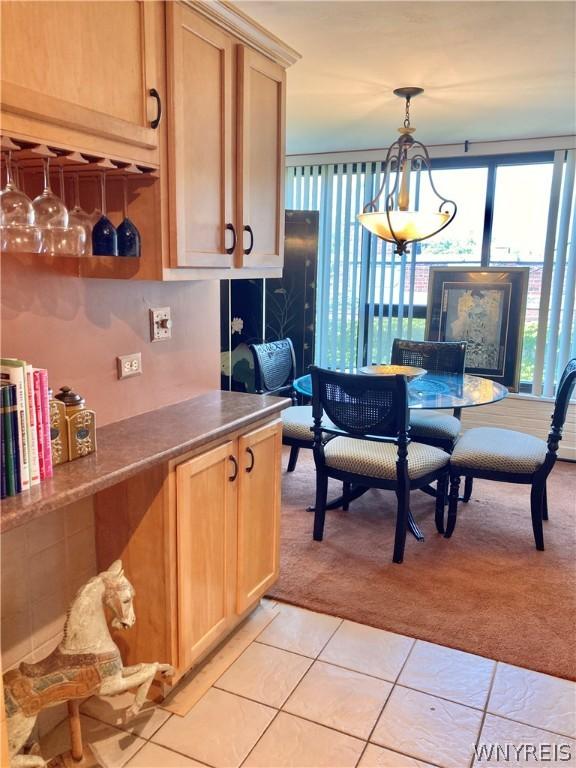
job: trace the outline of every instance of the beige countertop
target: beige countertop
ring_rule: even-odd
[[[246,394],[216,390],[189,400],[111,424],[97,429],[97,451],[89,456],[55,467],[54,477],[16,496],[5,499],[1,503],[0,531],[7,531],[55,509],[107,488],[156,464],[167,461],[267,417],[273,418],[291,404],[289,399],[263,395]]]

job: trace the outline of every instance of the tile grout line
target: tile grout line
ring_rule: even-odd
[[[252,753],[276,720],[280,714],[280,710],[276,710],[274,717],[272,718],[270,722],[256,741],[245,757],[241,762],[239,768],[245,765],[246,762]]]
[[[469,768],[473,768],[476,761],[476,747],[477,747],[482,734],[487,713],[487,709],[497,673],[498,663],[496,660],[491,678],[482,715],[478,732],[472,753],[471,759],[469,764]]]
[[[401,666],[396,676],[394,681],[392,681],[392,686],[386,699],[376,718],[373,726],[366,741],[365,746],[358,760],[356,766],[361,761],[364,754],[373,735],[379,721],[388,703],[397,684],[397,682],[409,659],[418,640],[414,639],[404,661]]]

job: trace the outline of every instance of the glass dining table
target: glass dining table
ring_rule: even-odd
[[[476,375],[427,372],[425,374],[408,382],[408,409],[453,409],[454,415],[460,418],[462,409],[485,405],[503,400],[508,394],[507,388],[497,382]],[[307,397],[312,397],[312,381],[309,373],[294,380],[293,385],[297,392]],[[423,541],[424,537],[410,513],[409,518],[409,529],[417,539]],[[349,499],[351,501],[363,495],[367,489],[359,486],[352,489]],[[342,504],[344,499],[340,496],[327,504],[326,509],[338,509]],[[436,491],[431,487],[423,490],[435,497]],[[359,372],[353,369],[347,372],[354,373]],[[311,506],[308,510],[313,511]]]
[[[428,372],[422,376],[408,382],[408,389],[409,409],[452,409],[456,411],[455,415],[459,416],[462,408],[475,407],[493,403],[501,400],[507,396],[508,392],[507,388],[500,384],[489,379],[469,374],[456,374]],[[299,393],[307,397],[312,397],[312,383],[310,373],[294,380],[293,387]],[[351,373],[357,372],[352,369]]]

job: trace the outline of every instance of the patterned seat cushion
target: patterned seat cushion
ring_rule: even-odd
[[[282,411],[283,431],[283,436],[292,438],[313,443],[313,433],[311,430],[313,426],[312,406],[293,406]],[[322,425],[330,428],[336,428],[332,421],[324,414],[322,418]]]
[[[396,444],[364,440],[348,437],[336,437],[327,443],[325,447],[325,458],[327,466],[347,472],[388,480],[396,480],[396,470],[397,448]],[[438,448],[414,442],[408,445],[408,471],[410,479],[415,479],[446,466],[449,460],[449,454]]]
[[[410,410],[410,436],[413,438],[423,437],[442,438],[452,440],[456,439],[460,433],[461,423],[459,419],[451,415],[434,410]]]
[[[451,458],[451,463],[456,467],[475,469],[488,471],[533,474],[544,462],[547,451],[547,444],[542,440],[527,434],[505,429],[484,427],[467,430],[457,443]]]
[[[313,434],[311,430],[313,425],[312,406],[293,406],[282,411],[283,431],[283,436],[305,441],[313,442]]]

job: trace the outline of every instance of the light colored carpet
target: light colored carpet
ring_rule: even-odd
[[[296,472],[283,475],[281,577],[269,594],[279,600],[557,676],[576,679],[575,627],[576,623],[576,465],[558,461],[548,482],[549,521],[544,523],[546,551],[538,552],[534,546],[529,507],[529,487],[475,480],[472,501],[460,505],[458,523],[452,538],[448,541],[436,533],[434,522],[434,500],[418,491],[412,493],[412,511],[427,540],[420,544],[409,534],[403,565],[391,563],[394,530],[395,494],[374,489],[352,504],[348,513],[341,510],[327,512],[324,542],[312,541],[313,514],[305,510],[314,501],[315,473],[311,451],[301,451]],[[340,485],[330,480],[329,498],[339,495]]]

